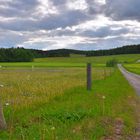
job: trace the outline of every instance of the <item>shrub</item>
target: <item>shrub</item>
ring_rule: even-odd
[[[111,59],[113,60],[108,60],[106,63],[106,67],[112,67],[116,66],[118,61],[115,59]]]

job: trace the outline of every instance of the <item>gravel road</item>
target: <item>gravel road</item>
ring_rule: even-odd
[[[140,94],[140,75],[135,74],[128,71],[120,64],[118,64],[118,67],[122,73],[129,82],[134,88],[136,91],[139,96]]]
[[[136,91],[139,96],[140,96],[140,75],[135,74],[126,70],[121,64],[118,64],[118,67],[122,73],[129,82],[133,87]],[[125,139],[128,140],[140,140],[140,112],[139,114],[140,110],[140,109],[138,105],[135,106],[137,106],[136,109],[136,115],[138,119],[137,122],[135,130],[135,136],[129,136]]]

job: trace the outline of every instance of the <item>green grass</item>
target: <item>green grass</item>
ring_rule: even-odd
[[[123,55],[99,57],[83,57],[73,56],[69,58],[44,58],[35,59],[35,62],[23,63],[0,63],[1,66],[0,71],[0,85],[1,99],[4,108],[4,112],[8,126],[7,131],[0,132],[0,140],[66,140],[79,140],[83,139],[94,140],[99,140],[104,136],[109,135],[113,135],[114,121],[119,118],[124,121],[124,132],[123,130],[124,137],[127,135],[133,135],[136,122],[135,106],[133,105],[139,99],[135,93],[135,92],[128,82],[122,75],[117,68],[109,68],[105,67],[106,61],[115,58],[120,62],[133,63],[140,58],[140,54],[136,55]],[[86,62],[91,62],[93,67],[92,70],[92,77],[93,81],[92,86],[92,91],[86,91]],[[132,70],[135,67],[139,68],[138,64],[125,64],[126,67],[131,67]]]
[[[50,58],[52,57],[48,58],[40,58],[33,60],[36,62],[45,62],[48,63],[46,62],[50,63],[48,62],[57,63],[61,63],[59,62],[64,63],[85,63],[90,62],[94,64],[104,64],[109,60],[114,58],[118,60],[118,61],[122,63],[122,62],[129,63],[135,62],[136,60],[140,59],[140,54],[128,54],[124,55],[117,55],[105,56],[89,57],[65,57],[66,58],[62,57],[58,57],[56,58],[54,57]]]
[[[0,63],[0,66],[5,67],[26,67],[31,68],[32,66],[37,67],[85,67],[87,62],[91,62],[94,68],[95,67],[105,66],[105,65],[107,61],[115,58],[116,59],[120,62],[123,63],[130,63],[134,62],[139,59],[140,59],[140,54],[129,54],[127,55],[115,55],[109,56],[93,57],[86,57],[82,56],[80,57],[76,55],[72,55],[72,57],[64,57],[42,58],[35,59],[34,62],[30,62],[14,63],[15,62],[11,63]]]
[[[125,64],[124,66],[128,71],[138,74],[140,74],[140,63],[136,63],[134,64]]]
[[[7,69],[8,67],[12,68],[10,67],[20,67],[25,68],[40,67],[44,68],[43,67],[47,68],[45,67],[86,67],[86,63],[71,63],[67,62],[69,63],[63,62],[54,62],[50,60],[50,62],[13,62],[7,63],[9,62],[0,63],[0,66],[2,66],[4,70],[5,67]],[[91,64],[95,67],[98,67],[103,66],[104,68],[105,64]]]
[[[64,69],[63,71],[53,73],[46,71],[27,71],[22,71],[14,70],[4,70],[3,73],[0,73],[0,77],[5,86],[1,88],[1,92],[2,98],[4,102],[9,102],[9,106],[4,106],[4,111],[5,115],[8,125],[8,130],[4,132],[0,132],[0,138],[3,140],[9,140],[7,139],[16,140],[39,140],[37,139],[46,140],[51,140],[55,139],[62,140],[66,139],[71,140],[82,140],[80,139],[98,140],[105,135],[112,135],[113,127],[113,123],[116,118],[121,118],[124,122],[125,126],[124,131],[125,135],[133,132],[132,130],[135,124],[135,120],[134,109],[130,102],[135,100],[136,96],[134,91],[122,75],[116,68],[114,72],[108,68],[106,68],[106,72],[103,68],[93,68],[93,86],[92,91],[86,91],[84,77],[85,79],[84,68],[72,68],[70,69]],[[27,94],[20,94],[26,91]]]
[[[82,86],[86,84],[86,69],[84,68],[51,68],[47,69],[33,69],[35,70],[27,69],[16,69],[12,70],[8,69],[1,70],[0,77],[0,83],[4,86],[1,90],[1,97],[6,103],[6,101],[11,102],[16,105],[20,106],[32,104],[37,102],[41,102],[47,101],[51,98],[56,95],[61,95],[63,94],[65,90],[79,86]],[[112,69],[108,68],[101,68],[97,67],[92,69],[92,75],[93,79],[103,79],[105,75],[106,76],[108,76],[111,72],[112,74]]]

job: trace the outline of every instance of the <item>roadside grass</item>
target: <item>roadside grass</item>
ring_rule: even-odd
[[[140,63],[136,63],[134,64],[127,64],[123,65],[128,71],[138,74],[140,74]]]
[[[57,140],[79,140],[83,139],[96,140],[100,140],[104,135],[113,135],[113,125],[116,118],[121,118],[124,122],[125,126],[124,131],[124,136],[129,134],[133,134],[133,129],[135,125],[135,120],[134,107],[130,103],[130,101],[136,100],[137,97],[133,89],[119,71],[116,69],[110,73],[110,69],[103,74],[103,69],[100,70],[96,69],[96,73],[93,72],[93,78],[94,76],[92,92],[85,89],[85,82],[78,86],[78,81],[72,81],[73,77],[66,80],[70,80],[69,84],[77,84],[76,87],[72,87],[64,90],[62,95],[58,94],[51,98],[47,102],[47,97],[43,97],[40,102],[36,102],[31,105],[27,105],[32,99],[27,102],[25,107],[21,101],[19,108],[11,104],[4,107],[5,114],[8,125],[8,131],[0,132],[0,138],[3,140],[11,139],[12,140]],[[20,75],[16,75],[16,79],[20,79]],[[13,96],[14,91],[9,90]],[[81,78],[81,74],[75,79]],[[16,81],[14,78],[11,82]],[[36,81],[41,79],[33,79]],[[5,90],[2,94],[6,94]],[[61,84],[61,81],[56,84]],[[99,75],[103,75],[100,78]],[[25,76],[23,73],[23,77]],[[55,80],[59,78],[57,77]],[[33,74],[36,75],[36,73]]]

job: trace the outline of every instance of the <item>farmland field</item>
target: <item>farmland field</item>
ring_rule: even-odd
[[[125,64],[124,67],[128,70],[137,74],[140,74],[140,63],[135,63],[133,64]]]
[[[138,98],[133,89],[122,75],[117,68],[109,68],[105,67],[105,62],[109,59],[114,58],[114,56],[108,57],[94,57],[88,58],[84,57],[60,58],[55,58],[35,59],[35,62],[29,63],[1,63],[2,68],[0,70],[0,93],[6,120],[8,126],[7,131],[0,132],[0,140],[66,140],[79,140],[83,139],[92,140],[99,140],[105,136],[109,136],[113,135],[114,122],[118,119],[123,121],[124,123],[123,137],[134,134],[133,129],[137,120],[135,113],[135,107],[133,104],[138,102]],[[92,91],[86,91],[86,62],[90,61],[93,63],[92,74]],[[133,62],[139,59],[140,55],[122,55],[118,56],[115,56],[120,62]],[[33,64],[34,68],[31,68]]]
[[[19,107],[20,106],[24,106],[39,102],[40,103],[46,102],[51,98],[54,96],[62,95],[63,94],[65,90],[76,87],[86,85],[86,73],[85,68],[61,68],[53,69],[49,68],[47,69],[43,69],[39,68],[41,69],[33,69],[35,70],[27,69],[19,69],[9,70],[11,69],[5,70],[1,70],[0,76],[1,82],[1,86],[5,86],[1,88],[1,94],[2,92],[1,98],[6,102],[11,102]],[[98,80],[102,79],[106,76],[110,75],[112,73],[113,69],[109,68],[93,68],[92,73],[92,74],[94,80]]]
[[[111,59],[115,59],[119,61],[117,62],[124,63],[132,63],[136,61],[140,58],[140,54],[130,54],[128,55],[115,55],[109,56],[93,57],[80,57],[75,56],[71,57],[58,57],[52,58],[54,57],[46,58],[38,58],[33,61],[35,62],[18,62],[14,63],[4,62],[0,63],[0,66],[8,68],[11,67],[24,67],[31,68],[32,66],[37,67],[85,67],[87,62],[91,62],[93,66],[97,67],[98,66],[105,66],[106,61],[110,60]]]
[[[64,58],[63,57],[53,58],[49,57],[51,58],[39,58],[35,59],[35,62],[46,62],[50,63],[48,62],[57,63],[73,63],[71,64],[76,63],[83,63],[90,62],[94,64],[105,64],[106,62],[107,61],[111,59],[116,59],[121,63],[132,63],[136,61],[140,58],[140,54],[127,54],[123,55],[117,55],[103,56],[89,57],[85,57],[81,56],[81,57],[76,56]]]

